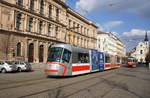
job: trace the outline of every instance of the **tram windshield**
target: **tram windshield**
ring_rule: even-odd
[[[65,62],[69,63],[71,55],[71,52],[69,50],[58,47],[52,47],[54,48],[50,48],[48,57],[48,61],[53,62]]]
[[[50,48],[48,57],[48,61],[52,61],[51,62],[55,61],[60,62],[62,53],[63,52],[63,48],[57,47],[52,47],[54,48]]]

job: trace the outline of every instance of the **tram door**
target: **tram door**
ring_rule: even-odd
[[[95,50],[91,50],[91,61],[92,65],[91,63],[92,67],[92,71],[98,71],[99,70],[98,61],[98,52]]]
[[[104,70],[104,53],[102,52],[98,52],[98,60],[99,70],[102,71]]]

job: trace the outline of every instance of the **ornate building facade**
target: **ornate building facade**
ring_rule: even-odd
[[[135,57],[138,61],[139,62],[145,63],[143,62],[145,62],[145,58],[148,52],[149,52],[149,46],[150,48],[149,44],[150,46],[149,42],[147,32],[146,32],[144,41],[143,42],[139,42],[137,46],[130,52],[130,56]]]
[[[96,44],[97,26],[84,17],[79,14],[71,9],[70,7],[66,5],[65,0],[1,0],[0,3],[0,58],[1,60],[5,59],[12,60],[23,60],[36,63],[41,62],[45,62],[47,61],[47,57],[49,46],[50,48],[52,44],[61,43],[67,43],[78,46],[86,48],[95,48]]]

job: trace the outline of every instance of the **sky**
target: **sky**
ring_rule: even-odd
[[[129,51],[133,49],[139,42],[144,40],[145,35],[146,31],[148,34],[148,38],[150,41],[150,0],[66,0],[67,5],[68,5],[77,12],[92,21],[98,26],[100,31],[107,32],[111,32],[113,33],[123,41],[126,46],[126,50]]]

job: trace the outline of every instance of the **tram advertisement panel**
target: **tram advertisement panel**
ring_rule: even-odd
[[[95,50],[91,50],[91,59],[92,67],[92,71],[97,70],[99,69],[98,62],[98,52]]]
[[[99,70],[102,71],[104,70],[104,53],[102,52],[98,52],[98,61],[99,65],[98,63],[99,67]]]

